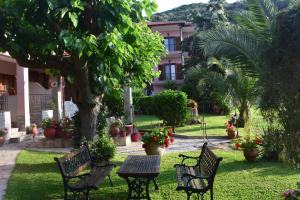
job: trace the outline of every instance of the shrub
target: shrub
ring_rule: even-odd
[[[110,92],[106,93],[103,99],[103,104],[106,105],[109,111],[109,115],[112,116],[123,116],[124,114],[124,94],[123,90],[111,90]]]
[[[88,145],[91,155],[92,158],[97,161],[101,161],[105,160],[106,161],[114,157],[114,156],[116,152],[116,146],[111,138],[105,133],[99,133],[101,134],[97,135],[94,141],[84,141],[84,143]]]
[[[283,132],[281,129],[272,127],[269,127],[268,129],[264,131],[263,138],[263,145],[264,149],[263,154],[263,158],[270,161],[276,161],[278,160],[283,149]]]
[[[154,106],[156,110],[156,114],[159,118],[163,120],[164,124],[167,125],[174,127],[175,126],[181,126],[185,123],[187,115],[187,96],[184,92],[171,90],[166,90],[162,92],[161,92],[154,96]]]
[[[146,97],[141,97],[136,101],[135,106],[135,111],[141,114],[150,115],[156,114],[155,113],[155,108],[153,99],[155,99],[151,96],[144,96]]]

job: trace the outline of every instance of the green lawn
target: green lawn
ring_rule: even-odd
[[[295,187],[295,183],[299,180],[299,171],[295,171],[280,163],[259,161],[254,163],[248,163],[243,160],[242,152],[238,151],[227,151],[229,152],[216,151],[217,154],[224,157],[215,180],[215,199],[220,200],[251,200],[255,199],[272,200],[278,200],[282,199],[281,194],[283,190]],[[4,200],[45,200],[62,199],[63,190],[62,181],[56,165],[53,160],[53,156],[59,156],[58,154],[22,151],[17,158],[17,164],[12,174]],[[182,192],[175,191],[176,183],[175,171],[173,165],[181,160],[177,159],[178,152],[171,154],[167,154],[162,157],[161,168],[161,174],[158,179],[160,189],[159,193],[155,193],[152,185],[151,192],[151,197],[155,200],[171,200],[186,199],[186,195]],[[108,180],[105,181],[100,190],[92,193],[91,199],[104,200],[111,200],[126,199],[127,191],[127,186],[125,181],[116,175],[117,167],[112,173],[112,178],[115,186],[110,188]],[[125,156],[118,156],[114,159],[118,166],[124,161]],[[194,155],[199,154],[196,152],[188,152],[185,154]],[[195,195],[192,199],[196,199]]]
[[[207,125],[207,135],[210,136],[226,136],[227,134],[225,128],[225,122],[227,122],[230,117],[231,116],[213,115],[205,114],[204,118]],[[135,119],[138,128],[141,129],[149,129],[154,128],[159,124],[163,122],[156,117],[157,116],[151,115],[137,115]],[[176,133],[180,135],[191,136],[203,136],[202,126],[198,124],[199,125],[187,125],[183,127],[180,127],[176,128]],[[252,109],[252,116],[251,120],[252,124],[252,131],[257,133],[260,134],[262,133],[262,128],[266,126],[267,125],[265,121],[263,119],[258,109]],[[239,131],[240,135],[244,135],[244,129],[240,127]],[[199,119],[202,120],[202,116],[199,116]]]

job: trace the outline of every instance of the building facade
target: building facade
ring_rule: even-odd
[[[154,32],[159,32],[164,38],[164,43],[167,51],[167,55],[161,59],[160,65],[154,67],[154,71],[160,71],[161,73],[159,77],[154,79],[151,88],[151,93],[152,95],[161,91],[167,88],[171,84],[178,88],[182,83],[183,85],[184,77],[182,68],[185,62],[189,58],[187,52],[183,52],[181,46],[181,42],[186,38],[193,34],[195,31],[195,27],[192,23],[188,22],[180,21],[175,21],[173,22],[149,22],[148,25],[152,30]]]
[[[52,77],[46,74],[43,70],[35,69],[29,69],[22,66],[19,66],[15,59],[14,59],[7,54],[0,54],[0,112],[10,112],[10,115],[12,128],[18,128],[23,130],[32,123],[36,123],[40,125],[42,120],[42,110],[56,110],[56,116],[59,116],[61,112],[63,99],[63,88],[59,77]]]

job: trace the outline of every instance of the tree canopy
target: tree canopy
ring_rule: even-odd
[[[143,12],[149,17],[157,6],[152,0],[75,0],[2,0],[0,4],[0,51],[6,51],[22,65],[29,68],[50,69],[64,76],[72,86],[73,99],[79,108],[82,130],[87,138],[91,139],[95,133],[96,120],[103,95],[109,88],[118,87],[130,82],[138,84],[151,81],[155,75],[153,68],[158,62],[164,51],[162,39],[157,33],[152,33],[144,22]]]

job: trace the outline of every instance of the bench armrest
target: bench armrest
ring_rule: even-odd
[[[93,163],[93,167],[94,167],[98,168],[111,166],[115,167],[117,166],[113,163],[107,163],[103,165],[98,165],[100,164]]]
[[[179,154],[179,157],[182,157],[181,165],[185,165],[186,166],[184,163],[185,160],[189,159],[193,159],[197,161],[198,164],[199,160],[199,157],[194,157],[181,154]]]
[[[91,175],[90,173],[83,173],[85,174],[81,174],[76,176],[64,176],[68,179],[72,179],[77,178],[81,179]]]

